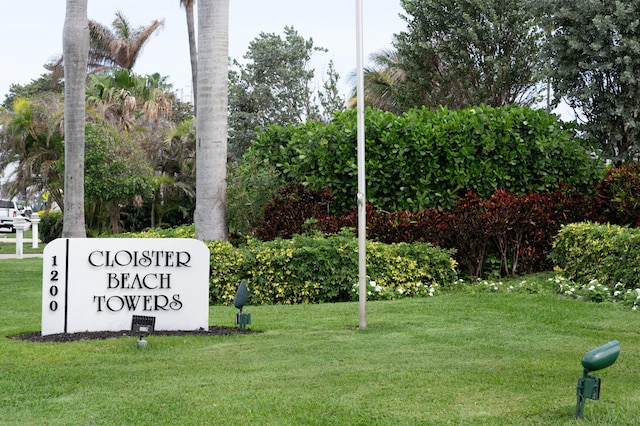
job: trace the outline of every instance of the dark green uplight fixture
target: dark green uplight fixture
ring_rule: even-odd
[[[583,419],[585,399],[588,398],[595,400],[599,400],[600,388],[600,378],[588,375],[590,372],[597,371],[611,366],[616,360],[620,352],[620,344],[616,339],[589,351],[583,356],[581,361],[583,368],[583,377],[579,378],[577,388],[577,400],[575,418]]]
[[[250,313],[244,313],[242,312],[244,305],[249,301],[250,295],[246,283],[242,280],[237,290],[236,294],[234,298],[234,305],[239,311],[236,315],[236,325],[238,325],[241,330],[245,330],[246,326],[251,324],[251,317]]]

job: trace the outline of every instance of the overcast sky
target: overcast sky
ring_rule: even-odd
[[[302,37],[313,39],[314,45],[328,49],[327,53],[316,53],[312,66],[322,74],[329,60],[333,60],[337,71],[341,77],[341,89],[346,93],[348,75],[356,69],[356,0],[230,0],[229,56],[240,61],[248,49],[248,44],[262,32],[283,35],[284,26],[293,26]],[[0,49],[3,64],[0,68],[0,102],[4,99],[11,84],[26,84],[47,71],[42,66],[62,53],[62,31],[65,13],[65,0],[0,0]],[[185,13],[178,0],[88,0],[88,18],[110,27],[116,11],[122,11],[134,27],[147,25],[155,19],[165,19],[165,26],[148,41],[133,70],[143,75],[157,72],[164,76],[169,76],[169,81],[178,93],[184,93],[186,101],[191,85],[189,53]],[[405,23],[398,15],[403,12],[399,0],[363,0],[364,31],[363,50],[366,62],[369,54],[392,47],[393,34],[405,30]]]

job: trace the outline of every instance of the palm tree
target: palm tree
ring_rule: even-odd
[[[30,98],[19,98],[15,100],[11,111],[0,114],[0,170],[14,170],[7,175],[7,188],[9,194],[26,193],[29,197],[35,193],[46,192],[63,209],[62,173],[57,164],[62,159],[64,148],[64,132],[63,123],[64,112],[62,95],[46,92],[38,96]]]
[[[199,52],[197,76],[198,80],[198,115],[196,131],[196,207],[194,217],[197,238],[204,241],[219,240],[227,240],[226,199],[227,130],[228,74],[229,0],[203,0],[198,6],[198,40]]]
[[[187,120],[182,122],[175,127],[171,128],[160,146],[150,155],[155,169],[155,189],[154,196],[151,202],[151,226],[156,227],[162,224],[163,217],[166,213],[176,211],[182,213],[183,219],[192,215],[192,202],[195,198],[195,126],[193,120]]]
[[[132,130],[138,125],[156,124],[162,119],[168,119],[172,111],[173,94],[169,92],[171,85],[166,82],[167,78],[157,73],[143,77],[136,75],[130,71],[122,68],[117,68],[107,73],[89,75],[87,85],[87,103],[96,114],[103,119],[128,131]]]
[[[371,55],[370,58],[374,65],[364,69],[364,95],[365,105],[369,106],[373,106],[383,110],[395,113],[399,113],[398,93],[405,81],[405,74],[401,66],[401,60],[398,55],[397,51],[386,49],[380,51]],[[351,97],[349,100],[349,107],[355,108],[356,102],[355,72],[351,77],[351,82],[353,86]]]
[[[196,102],[197,96],[197,51],[195,33],[194,13],[193,10],[196,0],[180,0],[180,4],[185,7],[188,35],[189,44],[192,75],[192,87],[194,110],[194,116],[197,112],[197,106]]]
[[[65,21],[63,29],[63,46],[65,85],[64,116],[65,152],[63,232],[62,237],[69,238],[73,237],[82,238],[86,237],[84,199],[84,152],[85,138],[85,86],[89,47],[89,33],[87,29],[87,6],[88,0],[66,0],[66,8]]]
[[[91,49],[89,53],[89,64],[91,69],[98,69],[111,68],[118,66],[130,70],[132,69],[143,47],[153,33],[154,33],[164,24],[164,20],[155,20],[145,27],[133,28],[127,18],[120,11],[116,11],[115,18],[112,23],[113,31],[98,22],[89,19],[88,23],[91,37]]]

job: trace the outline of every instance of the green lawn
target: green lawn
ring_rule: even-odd
[[[16,251],[16,244],[15,240],[16,236],[16,233],[0,232],[0,254],[11,254],[15,255]],[[42,253],[44,248],[45,244],[41,242],[38,244],[38,248],[33,249],[31,241],[27,242],[23,240],[23,253],[27,254],[34,253]],[[22,238],[28,239],[32,239],[32,230],[30,229],[25,231]]]
[[[148,347],[140,350],[132,338],[64,343],[38,343],[7,339],[7,335],[40,330],[41,259],[0,260],[0,423],[12,425],[102,424],[267,425],[567,425],[579,424],[608,425],[636,424],[640,414],[640,356],[640,314],[618,305],[586,303],[550,295],[466,292],[412,300],[367,303],[368,329],[358,330],[358,304],[354,303],[284,306],[250,306],[244,310],[252,313],[252,329],[262,333],[215,337],[147,337]],[[586,351],[615,338],[621,342],[621,354],[615,365],[594,374],[602,378],[601,400],[586,402],[584,423],[574,420],[576,383],[583,371],[579,360]],[[233,326],[236,309],[216,306],[210,308],[210,325]]]

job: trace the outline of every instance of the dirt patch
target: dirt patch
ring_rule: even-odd
[[[16,335],[6,336],[14,340],[25,340],[35,342],[56,342],[60,343],[84,340],[101,340],[114,338],[131,337],[140,337],[136,334],[128,330],[120,331],[108,331],[92,332],[66,333],[54,334],[42,336],[40,332],[25,333]],[[182,331],[154,331],[153,336],[187,336],[191,335],[204,336],[221,336],[226,335],[255,333],[251,330],[241,330],[235,327],[211,326],[206,330]]]

